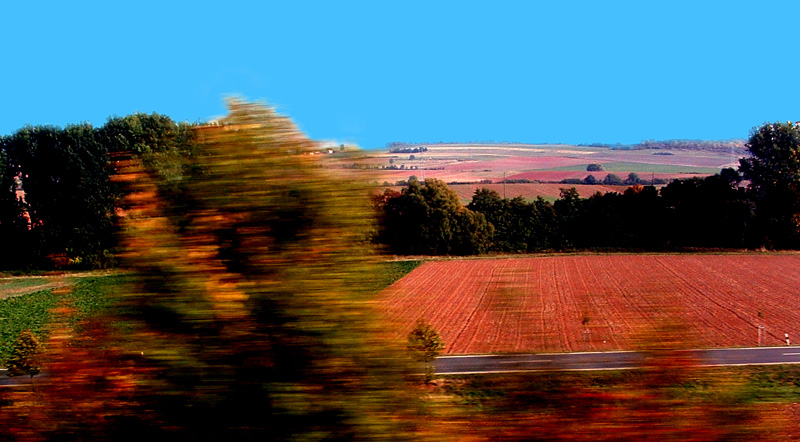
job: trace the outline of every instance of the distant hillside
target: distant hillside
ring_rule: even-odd
[[[738,155],[747,155],[746,140],[742,139],[720,140],[704,140],[673,139],[669,140],[644,140],[636,144],[623,144],[619,143],[609,144],[604,143],[578,144],[577,146],[629,150],[653,149],[658,150],[682,150],[731,153]],[[385,144],[390,153],[416,153],[422,151],[426,145],[493,145],[497,146],[518,145],[527,145],[527,143],[511,142],[473,142],[461,143],[440,141],[431,143],[401,142],[392,142]],[[537,143],[534,145],[558,145],[561,143]]]
[[[734,139],[732,140],[713,141],[697,140],[666,140],[662,141],[650,140],[646,140],[633,147],[636,149],[652,149],[675,150],[692,150],[716,152],[743,154],[747,154],[746,140],[742,139]]]
[[[637,150],[644,149],[667,150],[684,150],[713,152],[732,153],[740,155],[747,155],[746,140],[742,139],[720,140],[698,140],[674,139],[672,140],[645,140],[637,144],[622,144],[618,143],[614,144],[595,143],[582,146],[607,148],[614,149],[622,149]]]

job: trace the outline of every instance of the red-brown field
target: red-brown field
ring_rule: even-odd
[[[784,345],[784,332],[793,340],[800,341],[800,254],[660,255],[620,255],[613,254],[433,261],[427,262],[380,294],[379,304],[390,320],[398,339],[403,339],[418,318],[430,322],[442,336],[448,354],[511,352],[633,350],[677,339],[685,346],[704,347],[758,346],[758,327],[763,324],[762,345]]]
[[[614,192],[623,193],[629,186],[618,186],[571,184],[547,183],[512,183],[506,184],[496,183],[494,184],[452,184],[448,186],[456,192],[463,203],[467,204],[471,201],[476,190],[484,188],[496,191],[501,197],[504,195],[510,199],[520,196],[526,199],[532,200],[539,196],[551,200],[560,198],[560,189],[565,188],[575,188],[581,197],[587,198],[598,192],[603,193]]]
[[[567,179],[578,179],[583,180],[590,174],[600,181],[607,175],[611,173],[615,174],[624,180],[628,177],[628,173],[617,172],[598,172],[576,171],[530,171],[508,176],[508,179],[523,179],[551,183]],[[660,173],[639,173],[640,178],[646,183],[649,183],[651,179],[660,179],[668,181],[675,179],[689,179],[695,177],[703,177],[708,175],[685,173]]]
[[[565,145],[487,144],[435,144],[425,146],[427,151],[414,153],[371,152],[368,156],[355,160],[349,157],[342,163],[349,166],[356,162],[368,168],[372,176],[370,180],[393,183],[407,179],[412,176],[441,179],[446,182],[478,182],[484,180],[500,181],[504,178],[555,182],[568,178],[584,179],[589,173],[586,169],[589,164],[602,164],[607,171],[625,178],[630,171],[639,174],[642,179],[657,178],[668,179],[706,176],[718,172],[722,167],[736,166],[741,151],[717,152],[675,149],[667,150],[628,150]],[[591,173],[600,180],[606,174],[602,173]]]

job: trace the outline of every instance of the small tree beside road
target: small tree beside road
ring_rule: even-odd
[[[413,353],[415,360],[425,363],[425,383],[432,381],[434,372],[433,361],[439,354],[443,350],[445,345],[440,336],[432,326],[423,320],[419,320],[412,331],[408,334],[408,347]]]

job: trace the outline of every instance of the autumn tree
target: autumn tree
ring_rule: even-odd
[[[188,440],[217,440],[222,437],[238,440],[312,440],[316,439],[363,440],[405,439],[408,435],[399,416],[414,402],[405,397],[401,381],[405,372],[401,354],[390,350],[398,344],[383,340],[369,302],[377,272],[367,240],[372,220],[365,190],[325,168],[310,153],[316,146],[296,130],[289,120],[260,105],[230,101],[230,114],[216,125],[197,127],[197,149],[184,166],[180,184],[166,192],[155,185],[157,171],[131,163],[120,178],[129,184],[128,210],[124,230],[125,262],[137,275],[132,288],[120,294],[136,334],[129,346],[142,350],[144,363],[155,373],[141,381],[140,399],[170,433]],[[181,204],[181,211],[166,211],[171,204]]]
[[[40,359],[41,346],[38,338],[29,329],[21,332],[13,342],[11,350],[11,354],[6,363],[9,376],[13,376],[28,375],[32,378],[41,371]]]

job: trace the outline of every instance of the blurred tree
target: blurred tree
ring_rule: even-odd
[[[13,342],[11,354],[6,363],[6,367],[8,371],[8,376],[13,376],[28,375],[32,378],[41,371],[41,368],[39,359],[41,351],[41,346],[37,337],[29,330],[26,330],[21,332]]]
[[[143,350],[146,363],[155,374],[144,379],[139,396],[155,422],[162,422],[167,433],[191,440],[216,440],[222,437],[238,440],[368,440],[407,439],[410,423],[399,417],[414,403],[403,394],[403,357],[390,349],[397,345],[383,340],[369,304],[373,285],[369,282],[379,274],[372,262],[365,232],[372,230],[368,202],[357,197],[367,191],[325,171],[310,153],[315,145],[299,133],[290,121],[261,106],[231,100],[229,116],[216,125],[196,128],[198,144],[176,189],[159,192],[154,184],[155,170],[133,166],[120,178],[130,184],[129,208],[125,229],[126,263],[137,272],[137,283],[122,299],[138,332],[132,345]],[[165,217],[165,207],[181,200],[182,212]]]

